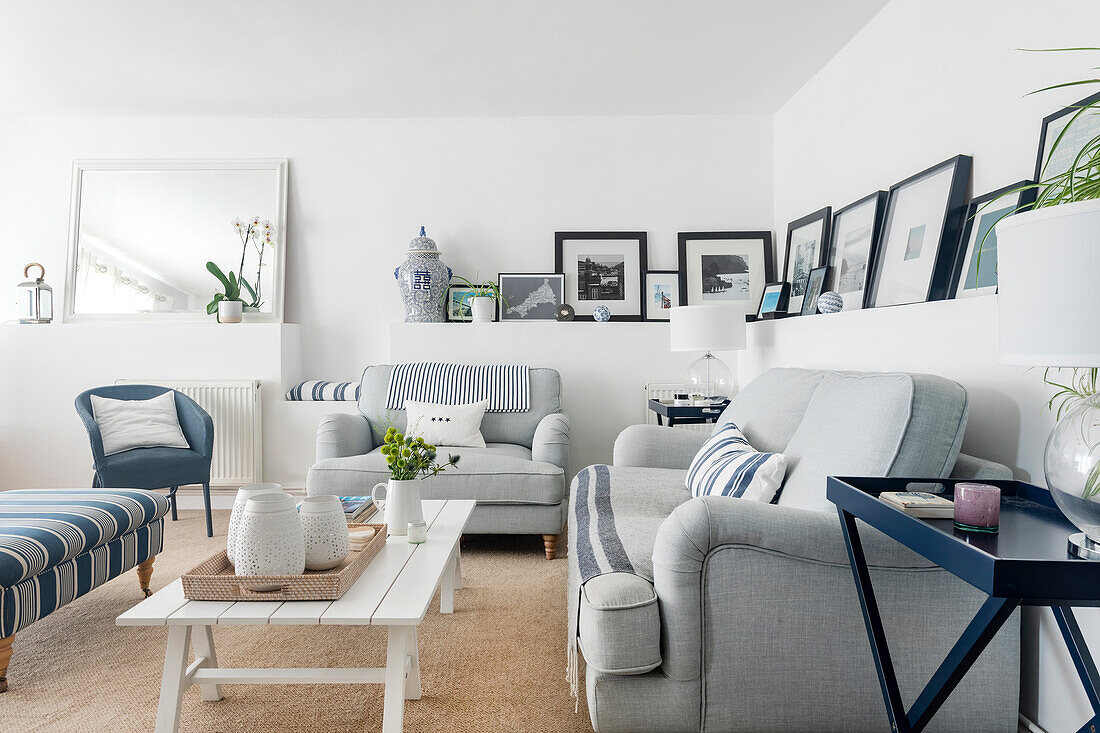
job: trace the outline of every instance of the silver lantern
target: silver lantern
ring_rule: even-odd
[[[18,319],[20,323],[29,324],[40,324],[51,323],[53,316],[53,292],[51,287],[44,282],[45,269],[40,263],[32,262],[24,268],[24,277],[30,277],[29,273],[32,268],[38,268],[40,275],[32,280],[25,281],[18,286]]]

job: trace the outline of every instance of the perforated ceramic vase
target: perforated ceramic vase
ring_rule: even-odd
[[[235,574],[241,576],[272,575],[301,575],[305,569],[305,545],[303,528],[292,496],[281,492],[260,494],[248,499],[238,527],[235,549]]]
[[[340,564],[350,554],[350,546],[348,528],[341,502],[336,496],[316,496],[303,499],[300,509],[300,519],[304,533],[305,549],[305,569],[317,571],[330,569]]]
[[[232,511],[227,534],[227,555],[230,563],[235,565],[235,543],[240,519],[243,514],[248,499],[259,494],[272,493],[280,493],[282,488],[281,484],[275,483],[258,483],[242,486],[237,492]]]
[[[425,228],[421,227],[419,236],[412,240],[407,251],[407,259],[394,272],[406,311],[405,322],[444,322],[444,295],[450,282],[452,271],[440,261],[438,249],[434,240],[426,236]]]

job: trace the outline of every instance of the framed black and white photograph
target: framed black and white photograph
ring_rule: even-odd
[[[574,307],[577,321],[593,321],[593,310],[603,305],[610,311],[612,320],[627,321],[642,321],[644,294],[643,274],[647,266],[647,232],[556,232],[555,237],[555,270],[564,276],[563,301]]]
[[[501,321],[539,321],[556,320],[556,309],[563,303],[564,283],[564,276],[557,273],[499,273],[497,283],[504,301],[498,305]]]
[[[825,283],[830,269],[827,265],[811,270],[809,275],[801,309],[800,315],[804,316],[816,314],[818,298],[824,290]]]
[[[739,302],[746,305],[746,310],[751,310],[751,305],[759,302],[765,284],[774,280],[774,247],[771,231],[718,231],[714,232],[682,232],[678,234],[678,262],[681,290],[684,305],[696,305],[708,303]]]
[[[1067,172],[1082,149],[1089,141],[1100,135],[1100,116],[1089,110],[1082,112],[1083,108],[1100,101],[1100,92],[1043,118],[1034,173],[1034,181],[1043,181]]]
[[[645,301],[644,306],[644,316],[646,321],[669,321],[671,308],[682,305],[679,271],[675,270],[650,270],[645,273],[644,288]]]
[[[784,317],[787,313],[790,284],[785,282],[779,282],[767,283],[763,290],[756,314],[757,319],[771,319]]]
[[[476,292],[471,287],[451,285],[447,289],[444,312],[446,320],[450,322],[468,322],[472,321],[471,301]]]
[[[831,219],[831,207],[826,207],[788,224],[784,264],[785,270],[785,280],[791,284],[788,306],[788,313],[800,313],[810,272],[823,264],[830,231]]]
[[[843,300],[843,311],[856,310],[864,307],[869,275],[872,271],[888,197],[887,191],[877,191],[834,212],[826,261],[830,268],[824,289],[837,292]]]
[[[1032,181],[1021,181],[972,199],[967,206],[960,243],[955,260],[950,289],[950,298],[963,298],[996,294],[998,285],[997,270],[997,239],[994,227],[999,221],[1017,211],[1027,210],[1034,201],[1036,192],[1034,188],[1023,189],[1031,185]]]
[[[966,195],[972,164],[971,156],[959,155],[916,174],[891,187],[882,232],[881,242],[877,253],[866,307],[882,307],[945,299],[947,294],[965,211]]]

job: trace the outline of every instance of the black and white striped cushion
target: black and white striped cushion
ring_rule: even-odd
[[[488,400],[487,412],[528,412],[530,403],[530,386],[529,367],[524,365],[467,365],[440,363],[407,363],[395,365],[391,374],[387,397],[387,409],[403,410],[405,400],[446,405],[462,405]]]
[[[738,427],[732,423],[727,423],[705,442],[691,463],[684,483],[694,497],[716,495],[740,498],[770,503],[778,494],[785,474],[786,462],[785,455],[777,453],[761,453],[752,448]]]

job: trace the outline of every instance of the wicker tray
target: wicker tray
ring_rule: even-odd
[[[224,550],[205,561],[181,577],[184,596],[190,600],[240,601],[301,600],[334,600],[340,598],[353,584],[386,543],[388,527],[384,524],[366,523],[350,523],[348,529],[374,528],[377,532],[362,551],[352,551],[340,565],[326,571],[308,571],[300,575],[236,576]]]

